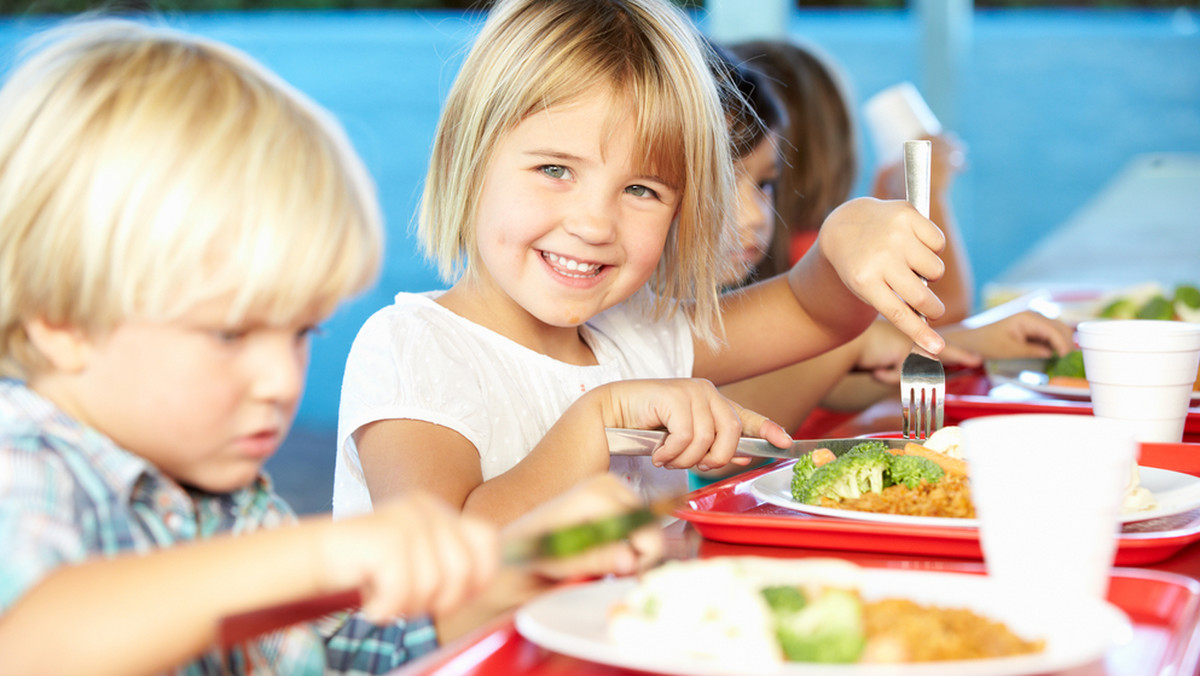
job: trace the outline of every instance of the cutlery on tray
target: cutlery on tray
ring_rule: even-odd
[[[867,441],[880,441],[889,448],[903,448],[911,439],[887,438],[870,439],[864,438],[822,439],[812,440],[796,440],[787,448],[779,448],[764,439],[746,437],[742,437],[738,443],[735,455],[781,459],[793,459],[801,457],[818,448],[826,448],[839,456],[854,446]],[[645,430],[618,428],[606,428],[606,435],[609,446],[610,455],[627,456],[647,456],[662,445],[667,435],[665,430]]]
[[[900,381],[903,428],[903,436],[907,438],[924,439],[942,427],[944,420],[945,374],[942,363],[919,347],[915,345],[902,364]],[[906,195],[908,201],[925,217],[929,217],[931,169],[931,142],[927,140],[911,140],[904,143],[904,160]]]

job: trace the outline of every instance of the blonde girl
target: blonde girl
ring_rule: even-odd
[[[729,461],[739,434],[759,435],[781,445],[790,440],[780,427],[722,397],[714,388],[824,351],[855,337],[880,310],[934,352],[943,344],[909,306],[936,317],[943,307],[917,276],[939,277],[941,233],[904,202],[855,201],[832,215],[819,247],[786,274],[727,296],[718,292],[733,263],[734,170],[720,90],[709,70],[710,54],[685,16],[664,0],[507,0],[494,6],[448,97],[432,154],[419,222],[420,240],[452,285],[447,291],[400,295],[367,321],[352,347],[343,384],[334,497],[335,515],[363,511],[382,498],[422,486],[469,513],[505,523],[585,477],[609,470],[648,494],[684,489],[687,474],[671,469],[720,467]],[[667,428],[667,440],[650,459],[627,463],[609,459],[604,427]]]

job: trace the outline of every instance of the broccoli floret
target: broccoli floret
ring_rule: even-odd
[[[1156,295],[1148,300],[1138,311],[1135,318],[1140,319],[1169,320],[1174,319],[1174,308],[1173,303],[1164,296],[1160,295]]]
[[[1181,305],[1191,309],[1200,309],[1200,289],[1195,286],[1186,284],[1179,284],[1174,291],[1174,304],[1177,306]]]
[[[1059,376],[1079,378],[1085,378],[1083,357],[1081,350],[1073,350],[1063,355],[1052,357],[1047,361],[1046,371],[1047,375],[1051,377]]]
[[[1136,316],[1138,308],[1137,304],[1132,300],[1128,298],[1119,298],[1112,301],[1099,311],[1098,316],[1102,318],[1131,319]]]
[[[773,616],[797,612],[807,605],[807,597],[800,587],[784,586],[763,587],[760,591],[770,608]]]
[[[936,463],[926,458],[913,455],[900,455],[891,457],[889,474],[892,481],[897,484],[902,484],[911,489],[917,488],[922,481],[932,484],[940,481],[944,475],[944,470]]]
[[[818,468],[804,481],[798,486],[793,482],[792,493],[795,500],[807,504],[819,504],[823,496],[838,501],[843,499],[860,497],[866,491],[880,491],[884,486],[884,476],[888,469],[888,454],[885,450],[880,454],[866,450],[856,454],[853,449],[836,460]]]
[[[817,468],[812,458],[811,453],[800,457],[793,466],[793,473],[791,485],[791,490],[794,497],[802,485],[810,478]]]
[[[867,484],[864,488],[860,477],[860,488],[864,491],[878,492],[887,486],[891,484],[889,473],[890,462],[893,455],[887,450],[887,446],[878,440],[855,445],[844,455],[849,459],[860,459],[859,467],[866,475]]]
[[[858,662],[865,645],[862,602],[855,592],[837,589],[828,589],[798,610],[773,610],[777,638],[785,658],[793,662],[849,663]]]
[[[855,445],[844,455],[851,455],[874,454],[877,452],[888,453],[888,447],[883,441],[877,440],[868,440]]]

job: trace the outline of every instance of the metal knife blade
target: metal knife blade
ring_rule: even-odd
[[[801,457],[818,448],[828,448],[836,455],[840,456],[855,446],[866,441],[881,441],[889,448],[902,448],[912,439],[890,438],[850,438],[803,440],[795,440],[789,448],[777,448],[765,439],[742,437],[738,443],[735,455],[772,458],[777,459],[793,459]],[[667,434],[664,430],[643,430],[619,428],[606,428],[606,435],[611,455],[626,456],[647,456],[663,444]]]

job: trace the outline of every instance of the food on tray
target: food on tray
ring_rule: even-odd
[[[1104,318],[1178,320],[1192,322],[1200,322],[1200,288],[1191,284],[1179,284],[1169,293],[1155,282],[1120,291],[1103,299],[1098,316]]]
[[[937,431],[922,444],[908,443],[901,449],[889,449],[880,441],[864,440],[839,457],[827,449],[819,449],[797,460],[792,469],[791,496],[796,502],[828,508],[911,516],[974,519],[976,515],[971,496],[967,465],[963,457],[961,428],[950,426]],[[1123,503],[1123,513],[1129,513],[1154,509],[1158,505],[1152,493],[1141,485],[1136,463],[1132,468]]]
[[[968,609],[923,605],[904,598],[864,598],[859,589],[863,571],[857,565],[838,559],[785,560],[755,557],[727,557],[702,560],[672,561],[643,575],[638,585],[610,613],[607,630],[610,641],[625,648],[735,665],[741,674],[770,669],[781,661],[840,663],[916,662],[1001,657],[1043,651],[1045,643],[1035,637],[1019,637],[1004,625]]]
[[[1046,361],[1045,372],[1048,378],[1047,385],[1083,389],[1088,389],[1082,354],[1081,350],[1077,349],[1063,355],[1052,357]],[[1200,391],[1200,370],[1198,370],[1197,378],[1193,386],[1193,391]]]

